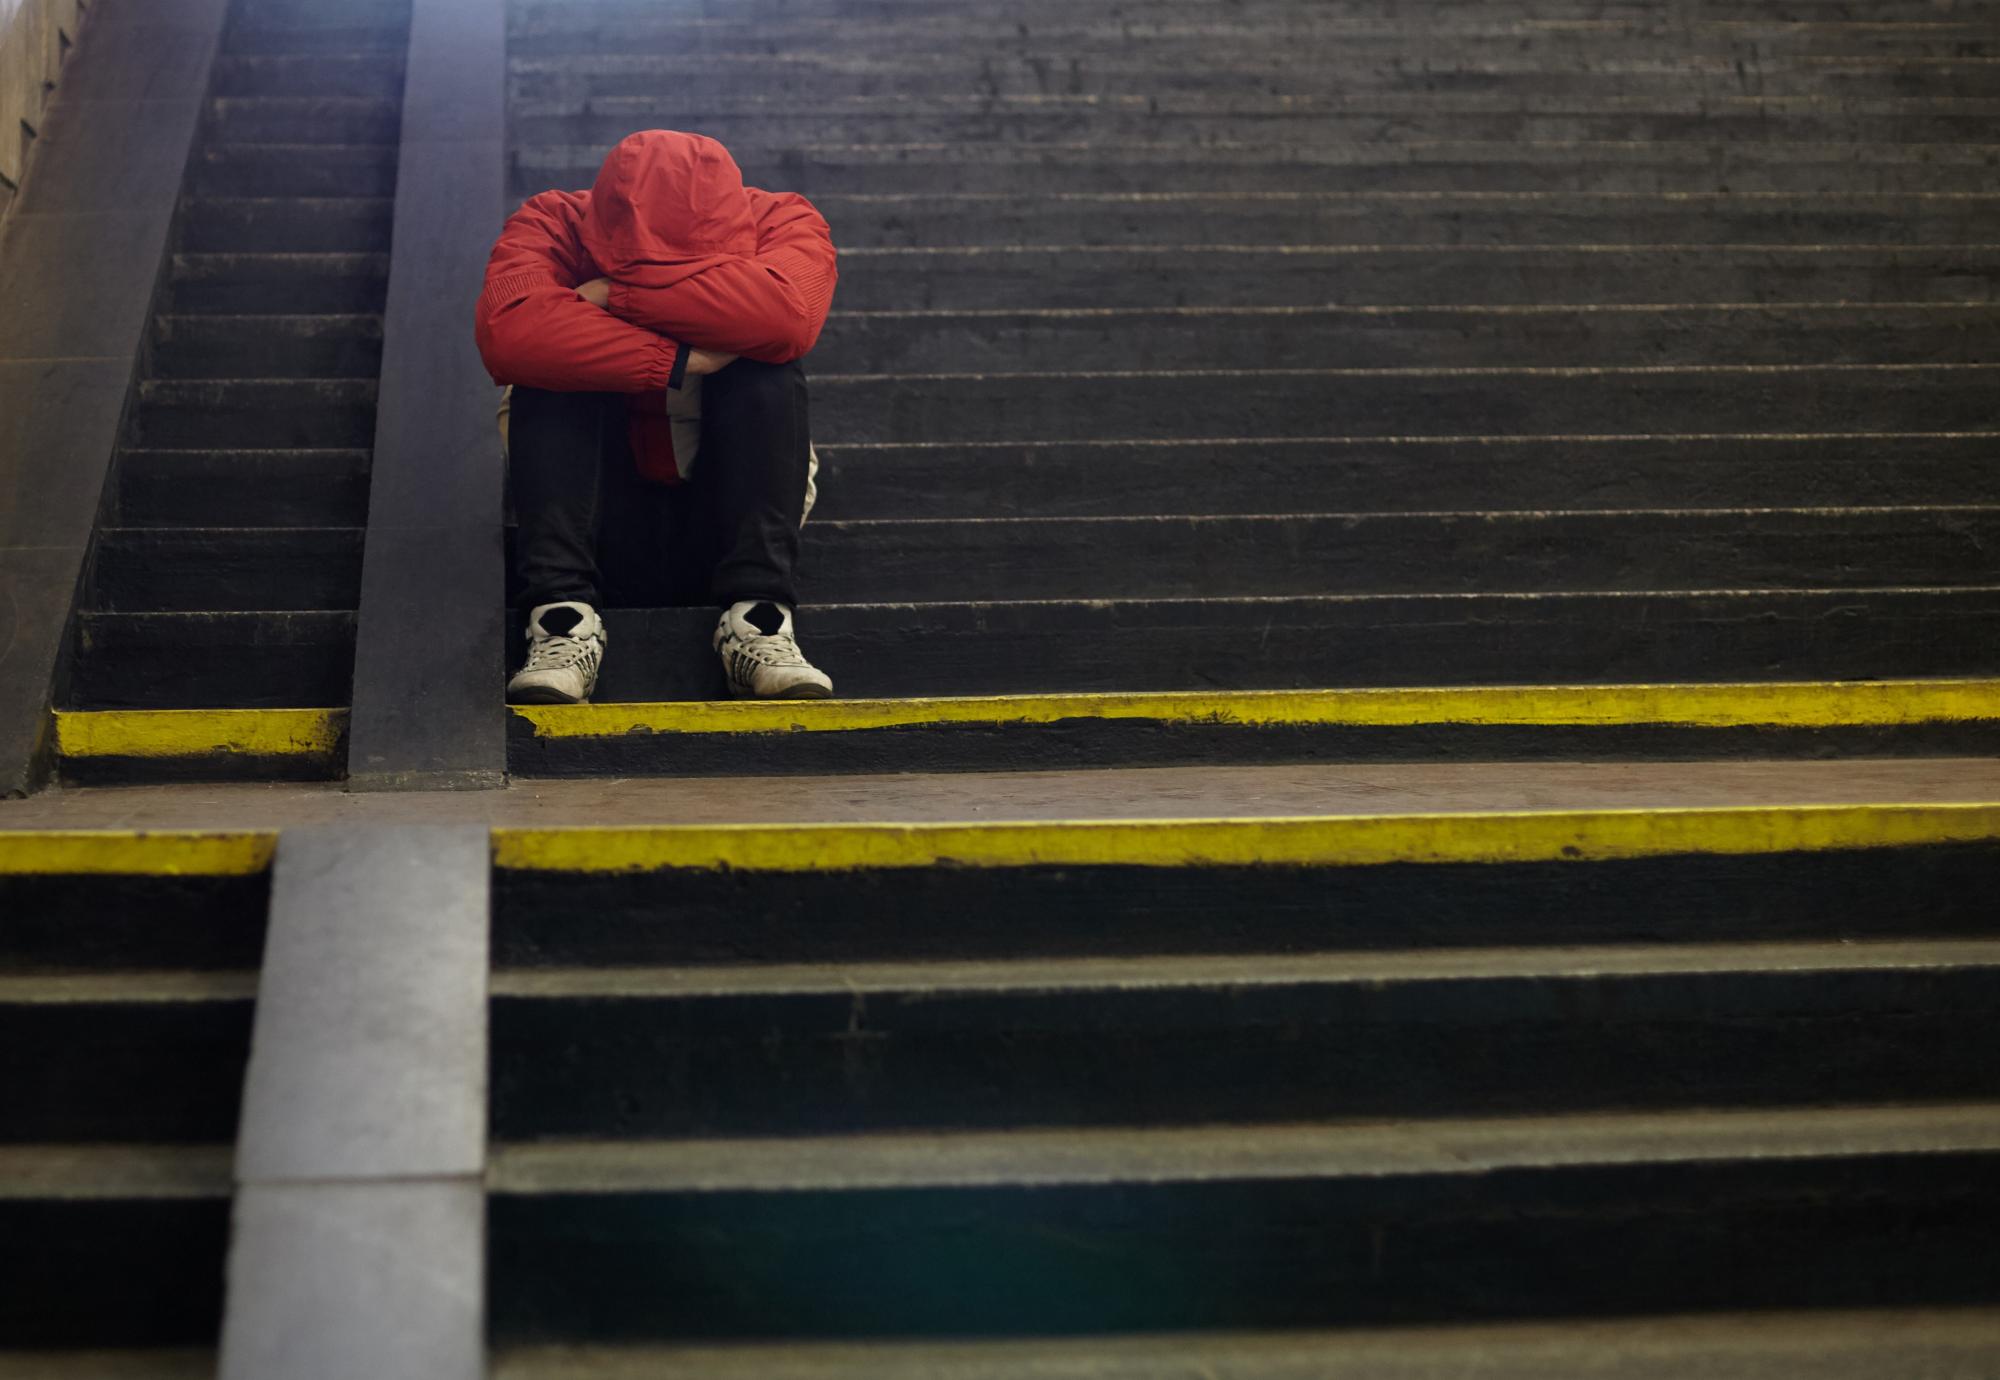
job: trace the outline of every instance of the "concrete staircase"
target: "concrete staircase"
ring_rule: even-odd
[[[127,443],[116,457],[62,704],[70,710],[337,708],[348,701],[396,166],[409,0],[327,7],[296,0],[235,0],[214,69],[208,113],[186,172],[174,251],[156,298],[148,359],[128,406]],[[310,752],[283,763],[289,774],[338,774],[338,735],[322,735]],[[72,779],[128,776],[145,762],[74,755],[64,765]],[[256,752],[211,760],[206,774],[268,772],[271,764]]]
[[[1985,181],[1988,6],[1433,4],[1021,0],[972,13],[920,3],[691,5],[521,2],[513,7],[510,101],[514,191],[587,185],[604,147],[634,127],[693,128],[726,141],[754,183],[813,195],[844,251],[834,315],[810,363],[824,476],[806,547],[807,644],[848,697],[895,697],[1392,686],[1822,681],[1990,674],[2000,610],[1988,448],[1996,318],[1986,284],[1999,205]],[[653,608],[644,589],[612,591],[614,643],[599,701],[656,703],[716,696],[704,611]],[[684,716],[665,706],[592,731],[559,711],[520,715],[517,771],[658,771],[691,757]],[[731,743],[767,769],[850,769],[842,757],[761,724]],[[1030,734],[998,728],[988,766],[1031,751]]]

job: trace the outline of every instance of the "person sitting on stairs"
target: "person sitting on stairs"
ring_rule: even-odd
[[[712,640],[735,696],[820,699],[832,693],[831,679],[808,662],[794,639],[794,567],[813,477],[803,357],[819,337],[835,290],[836,254],[826,221],[804,197],[746,187],[733,157],[713,138],[655,129],[628,136],[610,152],[590,192],[547,191],[530,199],[510,218],[492,252],[476,317],[477,348],[495,382],[511,388],[503,410],[517,533],[516,564],[530,641],[525,664],[507,685],[511,703],[587,703],[605,658],[598,537],[637,509],[656,510],[664,536],[645,554],[679,586],[671,602],[715,602],[723,609]]]

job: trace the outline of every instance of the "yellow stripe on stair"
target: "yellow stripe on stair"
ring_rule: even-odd
[[[57,711],[54,717],[58,753],[65,758],[196,758],[220,756],[291,757],[330,756],[336,751],[349,714],[345,708],[294,708],[290,709],[224,709]]]
[[[496,829],[493,836],[495,865],[507,869],[600,873],[686,868],[797,872],[934,866],[1131,865],[1135,866],[1324,865],[1354,866],[1405,863],[1490,863],[1603,860],[1694,853],[1737,855],[2000,841],[2000,803],[1930,805],[1893,804],[1420,814],[1365,816],[916,824],[891,823]]]
[[[192,876],[248,875],[268,870],[276,847],[277,833],[258,831],[80,831],[0,830],[0,875],[67,874]]]
[[[643,734],[838,732],[940,724],[1025,725],[1096,719],[1245,727],[1477,725],[1492,726],[1639,726],[1812,728],[2000,720],[2000,679],[1845,682],[1378,688],[1326,690],[1064,694],[773,702],[687,701],[513,708],[539,738],[588,738]]]

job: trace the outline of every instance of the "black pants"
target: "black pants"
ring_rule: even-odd
[[[802,365],[767,365],[746,358],[703,380],[701,446],[692,478],[677,487],[648,483],[636,473],[627,435],[627,404],[621,395],[514,389],[509,422],[510,478],[517,529],[518,602],[523,611],[552,602],[579,601],[600,609],[768,600],[795,606],[794,576],[809,464],[807,389]]]

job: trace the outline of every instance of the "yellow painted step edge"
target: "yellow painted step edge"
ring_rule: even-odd
[[[336,751],[349,714],[345,708],[321,709],[283,709],[59,711],[54,715],[57,749],[63,758],[194,758],[230,755],[269,757],[328,757]]]
[[[1067,694],[773,702],[697,701],[513,708],[539,738],[599,738],[635,733],[688,734],[850,731],[930,724],[1026,725],[1085,719],[1241,726],[1415,726],[1420,725],[1786,727],[1886,726],[2000,720],[2000,679],[1847,682],[1504,686],[1273,691]]]
[[[269,869],[279,835],[274,831],[80,831],[0,830],[0,875],[59,874],[210,876],[249,875]]]
[[[1601,860],[1692,853],[1741,855],[2000,840],[2000,803],[1931,805],[1896,804],[1423,814],[1364,816],[915,824],[888,823],[495,829],[494,860],[500,868],[595,873],[685,868],[795,872],[930,866],[1120,865],[1185,866],[1256,864],[1353,865]]]

